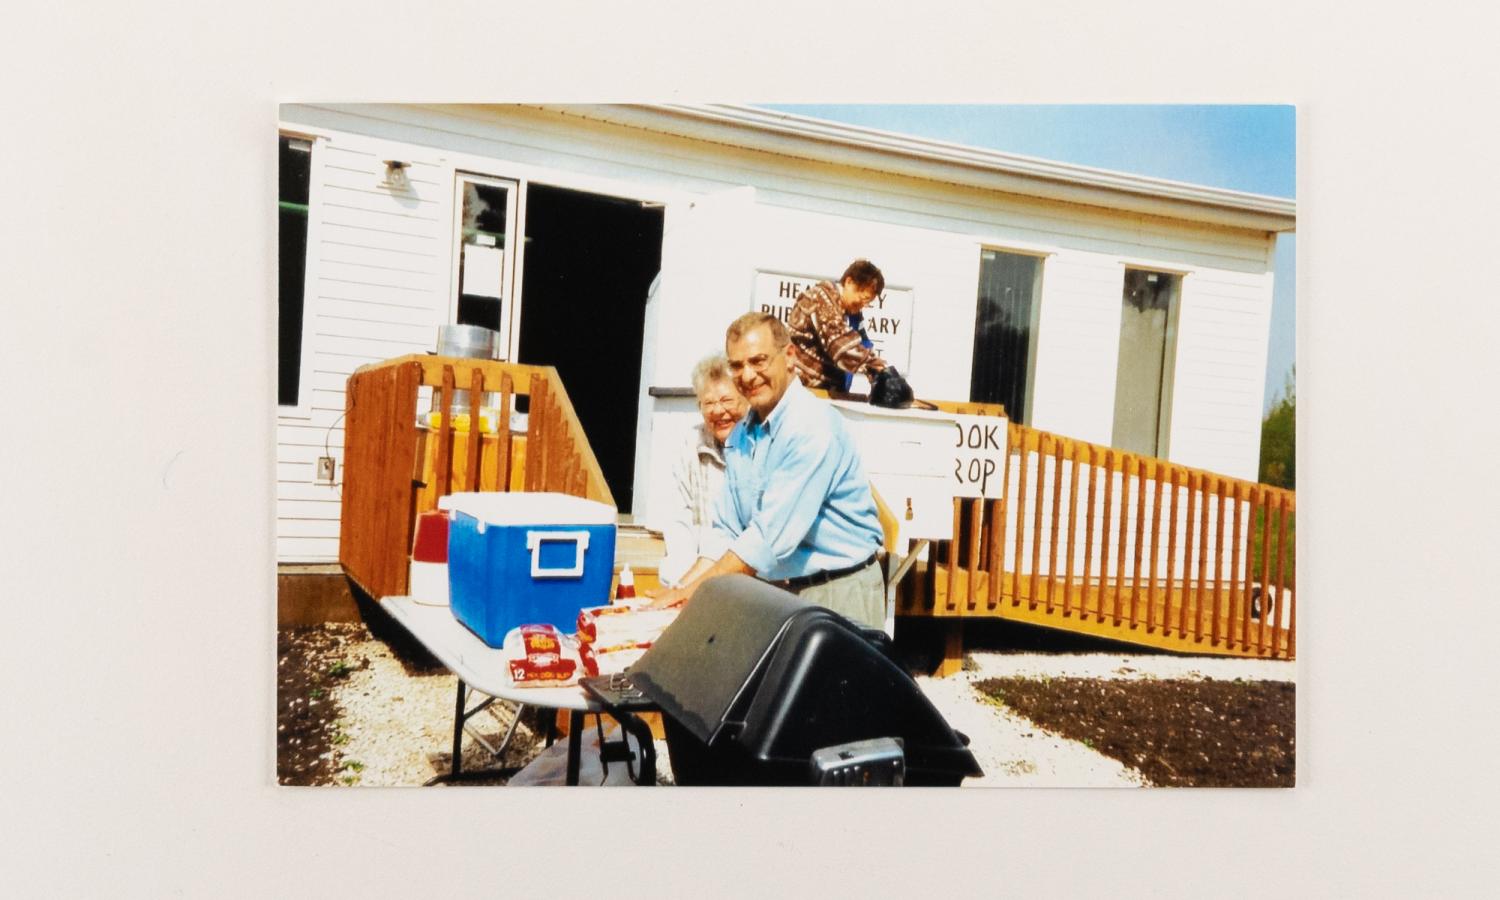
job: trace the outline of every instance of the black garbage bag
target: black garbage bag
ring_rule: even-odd
[[[899,409],[909,408],[914,403],[914,392],[911,386],[894,367],[888,366],[875,373],[872,383],[869,401],[872,405],[886,408]]]

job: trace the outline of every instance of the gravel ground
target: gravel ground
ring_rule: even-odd
[[[1054,654],[975,651],[969,654],[965,671],[943,680],[919,675],[915,681],[952,726],[970,737],[970,747],[986,775],[964,780],[964,786],[1138,787],[1145,783],[1141,773],[1076,742],[1047,731],[987,699],[972,685],[986,678],[1009,676],[1036,677],[1233,679],[1295,681],[1295,662],[1105,653]],[[358,625],[332,642],[323,641],[308,665],[321,672],[338,662],[342,675],[328,681],[329,709],[338,711],[330,760],[336,784],[371,786],[419,785],[449,768],[456,678],[440,666],[401,657]],[[542,751],[541,719],[525,714],[500,765],[521,766]],[[500,742],[511,714],[495,705],[499,715],[482,714],[472,721],[492,744]],[[497,765],[484,748],[466,735],[463,764],[467,770]],[[663,741],[656,744],[664,783],[671,782],[670,763]],[[499,776],[487,783],[502,784],[507,780]]]

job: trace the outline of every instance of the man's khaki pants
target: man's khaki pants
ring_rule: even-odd
[[[824,606],[863,626],[880,629],[885,625],[885,583],[879,559],[861,570],[825,583],[804,588],[797,593],[801,598]]]

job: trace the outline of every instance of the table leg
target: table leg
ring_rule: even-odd
[[[583,728],[584,712],[576,711],[570,711],[565,784],[575,787],[579,782],[579,778],[581,758],[581,744]]]
[[[457,684],[457,694],[455,706],[454,727],[450,773],[455,778],[460,775],[462,764],[461,756],[462,748],[462,739],[465,717],[466,686],[461,678]]]

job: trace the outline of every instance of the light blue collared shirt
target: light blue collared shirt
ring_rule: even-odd
[[[879,546],[884,536],[859,452],[835,409],[809,392],[793,377],[784,396],[763,423],[753,410],[737,424],[725,443],[725,484],[716,507],[715,528],[727,534],[730,549],[764,579],[778,580],[849,567],[867,559]]]

